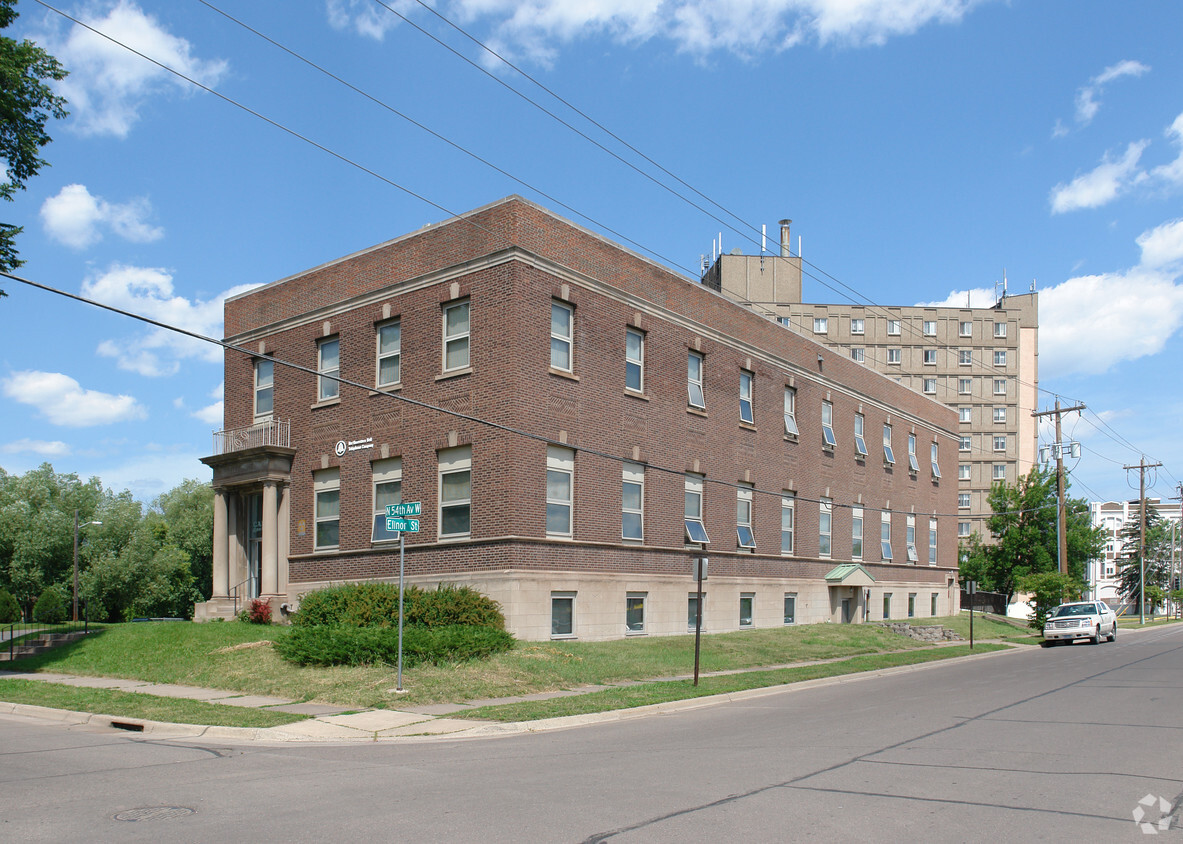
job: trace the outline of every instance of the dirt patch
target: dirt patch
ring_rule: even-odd
[[[217,649],[211,652],[213,654],[219,654],[245,650],[273,645],[272,640],[260,640],[256,641],[242,643]]]

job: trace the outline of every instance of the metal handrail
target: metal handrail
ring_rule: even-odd
[[[88,615],[85,611],[85,603],[84,608],[83,618],[77,621],[68,620],[60,623],[50,623],[28,622],[22,621],[9,623],[6,627],[0,627],[0,633],[3,637],[0,642],[4,641],[8,643],[9,661],[15,660],[16,640],[34,633],[50,634],[80,632],[89,633]]]
[[[218,455],[264,446],[290,447],[290,421],[286,422],[272,419],[259,422],[246,427],[216,431],[213,435],[213,454]]]
[[[236,619],[238,615],[239,593],[240,588],[247,584],[251,583],[255,578],[252,576],[248,576],[248,577],[234,586],[230,590],[233,601],[234,612],[234,616]]]

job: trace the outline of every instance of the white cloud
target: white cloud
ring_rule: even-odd
[[[60,441],[47,441],[24,438],[0,446],[0,452],[12,454],[30,453],[48,457],[56,457],[67,456],[72,452],[69,445]]]
[[[1102,206],[1117,198],[1144,176],[1138,168],[1138,163],[1143,151],[1149,143],[1147,140],[1130,143],[1121,159],[1114,162],[1107,153],[1101,163],[1094,170],[1076,177],[1073,181],[1067,184],[1059,184],[1051,191],[1051,209],[1053,214]]]
[[[1078,91],[1076,101],[1076,122],[1082,126],[1089,125],[1099,110],[1100,106],[1098,99],[1107,84],[1116,79],[1127,76],[1138,77],[1150,71],[1150,67],[1133,60],[1124,60],[1103,70],[1102,73],[1092,78],[1089,83]]]
[[[175,451],[168,447],[162,448],[156,444],[146,444],[131,460],[112,466],[99,466],[92,474],[101,478],[105,487],[116,490],[129,489],[136,499],[147,502],[174,488],[187,479],[196,479],[208,482],[212,476],[211,470],[200,462],[201,454]]]
[[[72,184],[66,186],[56,195],[45,200],[40,211],[43,223],[50,237],[73,249],[84,249],[102,239],[101,227],[106,227],[125,240],[141,243],[155,241],[163,236],[163,229],[149,225],[144,221],[151,213],[151,205],[145,197],[137,198],[122,204],[109,203],[100,197],[93,196],[83,184]]]
[[[208,300],[191,300],[175,294],[171,272],[161,268],[138,267],[115,264],[99,275],[88,277],[82,285],[82,295],[103,303],[205,336],[220,338],[222,333],[223,305],[226,298],[252,288],[257,285],[239,285]],[[224,356],[220,346],[161,328],[153,328],[138,337],[103,341],[97,350],[100,355],[116,359],[120,368],[148,376],[170,375],[179,370],[179,360],[193,358],[209,363],[220,364]]]
[[[466,27],[477,21],[487,22],[492,31],[481,39],[502,55],[521,56],[548,65],[557,56],[557,45],[592,35],[606,35],[621,43],[636,44],[660,37],[670,41],[680,50],[700,55],[722,50],[743,56],[787,49],[807,42],[856,46],[882,44],[891,37],[910,34],[931,23],[957,23],[982,0],[727,0],[580,0],[453,0],[442,12]],[[400,19],[367,0],[326,0],[330,24],[339,29],[350,29],[379,41]],[[403,14],[410,14],[413,4],[391,4]]]
[[[927,302],[917,303],[921,307],[961,307],[984,308],[994,306],[998,300],[998,291],[992,288],[977,288],[968,290],[951,291],[945,300],[936,302]]]
[[[210,392],[209,396],[217,401],[192,413],[191,416],[205,423],[221,425],[224,418],[224,381]]]
[[[1183,114],[1179,114],[1164,133],[1172,143],[1180,148],[1180,152],[1177,158],[1168,164],[1153,168],[1150,172],[1151,178],[1159,183],[1164,182],[1173,187],[1183,187]]]
[[[1167,269],[1183,261],[1183,219],[1177,219],[1161,225],[1140,235],[1136,241],[1142,251],[1141,266],[1153,269]]]
[[[223,60],[202,60],[193,55],[193,46],[185,39],[171,34],[153,17],[145,13],[132,0],[119,0],[115,3],[104,3],[78,15],[79,20],[119,42],[115,43],[81,26],[72,25],[63,36],[60,32],[36,38],[70,70],[70,75],[55,86],[67,99],[78,130],[84,134],[126,136],[139,118],[139,110],[149,98],[171,91],[190,93],[195,90],[191,84],[130,51],[136,51],[206,85],[214,86],[226,73],[229,65]]]
[[[116,395],[83,389],[76,380],[64,374],[35,371],[13,372],[2,384],[4,395],[12,400],[33,406],[45,416],[52,424],[71,427],[85,427],[146,418],[146,412],[133,396]]]

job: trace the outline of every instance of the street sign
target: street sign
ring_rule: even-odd
[[[386,510],[386,514],[387,518],[403,518],[421,515],[421,502],[408,502],[392,505],[387,505]]]
[[[387,517],[386,522],[386,529],[390,532],[409,532],[418,533],[420,529],[420,520],[394,517]]]

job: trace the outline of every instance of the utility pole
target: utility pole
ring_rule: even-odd
[[[1144,454],[1141,461],[1137,466],[1123,466],[1125,470],[1140,469],[1140,489],[1139,498],[1140,520],[1139,560],[1140,566],[1139,597],[1140,624],[1145,624],[1145,543],[1146,521],[1145,474],[1146,469],[1161,467],[1161,463],[1146,464]]]
[[[1037,419],[1044,416],[1055,416],[1055,442],[1053,449],[1057,464],[1057,555],[1059,572],[1064,575],[1068,574],[1067,563],[1065,489],[1063,461],[1064,445],[1061,435],[1061,416],[1065,413],[1081,411],[1086,407],[1082,404],[1063,409],[1057,396],[1054,410],[1038,412],[1033,412],[1032,416]],[[1074,447],[1074,442],[1067,444]]]

